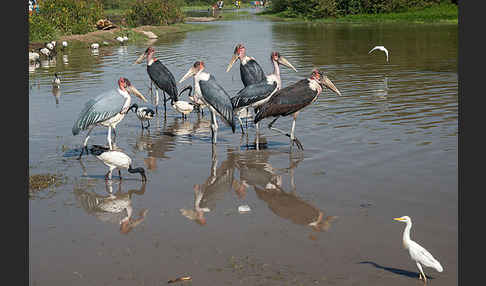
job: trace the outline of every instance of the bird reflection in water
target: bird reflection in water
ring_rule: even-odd
[[[55,98],[56,106],[57,107],[58,107],[59,101],[61,94],[60,87],[54,86],[52,88],[52,93]]]
[[[145,193],[147,183],[143,182],[139,190],[130,190],[126,193],[122,192],[121,187],[122,182],[120,180],[118,187],[118,191],[113,194],[113,182],[110,180],[105,182],[106,190],[108,194],[104,195],[99,194],[94,191],[90,192],[82,188],[75,188],[74,193],[76,198],[86,212],[90,215],[94,216],[99,220],[103,222],[107,222],[121,225],[119,230],[121,234],[127,234],[144,221],[148,213],[148,209],[143,209],[138,213],[138,218],[134,218],[133,215],[132,198],[133,194],[142,195]]]
[[[188,209],[180,209],[181,214],[189,219],[194,221],[201,225],[206,225],[206,219],[203,214],[214,209],[217,201],[221,200],[227,193],[231,192],[233,185],[235,166],[234,153],[231,149],[227,151],[227,159],[218,166],[218,158],[215,145],[212,145],[212,151],[210,173],[204,183],[194,185],[194,206],[192,210]]]
[[[278,216],[299,225],[304,225],[309,227],[314,231],[308,237],[313,240],[317,239],[316,232],[326,231],[330,228],[331,224],[337,217],[335,216],[325,216],[324,212],[310,203],[300,198],[296,193],[295,176],[295,170],[300,162],[303,161],[303,154],[298,154],[297,158],[292,158],[292,155],[289,156],[289,168],[275,168],[269,163],[269,159],[272,154],[276,154],[268,151],[260,152],[246,152],[241,154],[237,164],[240,172],[240,189],[246,189],[246,186],[253,186],[255,192],[258,198],[264,201],[272,212]],[[289,174],[291,192],[284,191],[282,174]]]

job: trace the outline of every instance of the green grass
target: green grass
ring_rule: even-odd
[[[271,11],[266,11],[258,13],[258,15],[276,19],[280,19],[286,21],[307,21],[329,23],[362,23],[385,22],[401,22],[424,23],[458,23],[458,6],[454,4],[441,4],[422,9],[411,9],[405,12],[374,14],[360,14],[343,16],[343,17],[308,20],[304,18],[286,18],[283,13],[271,13]]]

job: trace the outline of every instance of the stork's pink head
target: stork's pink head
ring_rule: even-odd
[[[145,53],[148,57],[149,54],[153,54],[155,51],[153,47],[148,47],[145,52]]]
[[[241,44],[237,44],[234,51],[234,55],[238,56],[240,58],[244,57],[246,53],[246,49],[244,45],[240,43]]]
[[[199,71],[205,68],[205,65],[203,61],[196,61],[193,66],[196,70],[197,71]]]
[[[131,84],[129,80],[127,78],[121,77],[118,81],[119,88],[124,91],[127,87],[131,86]]]
[[[193,65],[184,76],[183,76],[179,82],[180,83],[181,83],[188,78],[194,76],[204,69],[205,67],[204,62],[202,61],[196,61]]]
[[[270,56],[271,61],[278,61],[279,57],[280,59],[280,54],[278,52],[274,51],[271,53],[271,58]]]
[[[325,87],[331,90],[337,94],[337,95],[341,96],[341,92],[337,89],[330,79],[321,71],[317,70],[319,69],[315,69],[312,71],[311,78],[317,81],[322,87]]]

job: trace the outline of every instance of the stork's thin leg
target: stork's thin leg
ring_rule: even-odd
[[[159,100],[158,89],[156,85],[155,87],[155,101],[156,113],[158,113],[158,106]]]
[[[121,171],[122,170],[118,169],[118,173],[119,173],[120,180],[122,180]]]
[[[145,127],[148,131],[148,129],[150,126],[150,122],[148,119],[147,122],[148,123],[146,127]]]
[[[247,106],[246,108],[246,128],[248,131],[248,114],[249,110]]]
[[[93,130],[96,125],[93,125],[89,130],[87,134],[83,143],[83,147],[81,153],[77,159],[80,160],[83,154],[85,149],[86,149],[87,154],[89,154],[87,147],[87,143],[90,136],[91,131]]]
[[[116,129],[117,128],[113,127],[113,136],[114,134],[113,139],[113,143],[117,142],[116,141]]]
[[[109,126],[108,129],[108,134],[107,139],[109,146],[110,150],[113,150],[111,139],[111,126]]]
[[[166,113],[166,103],[167,101],[165,91],[161,91],[163,92],[164,100],[164,113]]]
[[[292,141],[292,145],[295,142],[300,150],[303,150],[303,146],[302,145],[298,139],[294,137],[293,139],[292,137],[294,136],[292,135],[274,127],[272,127],[273,123],[280,117],[277,116],[268,126],[268,128],[279,133],[288,137],[291,138]],[[293,126],[295,126],[295,116],[294,114],[294,119]]]
[[[237,116],[238,120],[239,121],[242,134],[246,133],[244,131],[244,130],[241,118],[239,117],[241,116]]]
[[[110,167],[110,170],[106,173],[105,178],[105,180],[111,180],[112,178],[112,170]]]
[[[295,137],[294,132],[295,134],[295,126],[296,120],[298,113],[299,112],[295,112],[293,117],[294,117],[292,124],[291,132],[290,137],[290,138],[292,142],[292,146],[295,142],[296,143],[299,149],[302,150],[303,150],[303,147],[299,140]]]
[[[427,281],[426,275],[424,273],[420,263],[416,262],[416,264],[418,268],[420,271],[419,275],[419,279],[422,280],[421,277],[422,276],[425,284]]]
[[[212,109],[211,112],[211,121],[212,139],[212,143],[215,144],[217,143],[217,130],[218,128],[216,116],[214,111]]]

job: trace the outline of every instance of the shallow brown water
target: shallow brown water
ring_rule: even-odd
[[[70,49],[49,66],[44,65],[29,73],[29,165],[31,174],[60,173],[67,177],[67,183],[50,191],[39,192],[29,200],[29,272],[31,285],[161,285],[179,276],[190,275],[195,285],[419,285],[417,268],[400,244],[404,225],[393,221],[394,216],[410,215],[413,220],[412,238],[429,250],[444,266],[442,274],[425,267],[432,284],[456,285],[458,276],[458,194],[458,114],[457,25],[413,25],[395,24],[363,25],[343,24],[316,25],[273,22],[246,16],[243,20],[210,23],[216,27],[209,30],[169,35],[154,43],[156,54],[179,80],[196,60],[206,61],[206,67],[231,95],[242,87],[237,63],[229,73],[224,72],[237,42],[245,42],[248,55],[255,57],[266,72],[272,72],[268,54],[276,49],[298,69],[297,73],[283,67],[282,78],[284,87],[307,76],[314,66],[323,69],[344,95],[339,98],[327,91],[299,115],[295,132],[306,150],[290,152],[288,138],[274,134],[267,129],[268,120],[262,121],[260,142],[266,143],[261,150],[254,150],[255,132],[251,123],[248,136],[243,136],[220,123],[218,144],[212,149],[208,113],[200,117],[194,113],[184,122],[169,106],[166,118],[161,113],[151,124],[150,133],[141,131],[138,119],[131,112],[117,127],[117,145],[133,158],[134,165],[147,169],[148,182],[143,186],[138,176],[122,171],[123,181],[119,181],[115,171],[113,183],[108,186],[103,178],[108,168],[92,155],[76,160],[84,134],[72,137],[71,128],[83,104],[92,97],[114,87],[119,76],[127,77],[145,96],[149,92],[145,65],[131,65],[146,45],[102,47],[96,55],[89,50]],[[92,200],[107,200],[110,187],[120,201],[131,201],[133,222],[146,210],[145,219],[125,235],[120,230],[121,214],[102,213],[90,207]],[[199,221],[188,219],[193,210],[195,185],[204,193],[200,205],[209,209]],[[97,128],[92,133],[90,144],[106,144],[107,129]],[[384,45],[390,52],[389,64],[381,52],[367,53],[374,45]],[[51,82],[55,71],[63,77],[61,89],[53,93]],[[290,128],[291,118],[280,118],[274,126],[286,130]],[[240,215],[237,207],[247,204],[252,210]],[[319,231],[308,225],[320,216]]]

